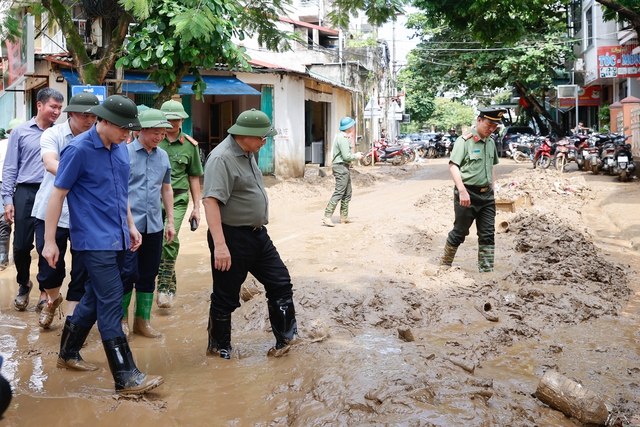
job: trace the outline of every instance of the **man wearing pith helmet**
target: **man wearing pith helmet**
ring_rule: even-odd
[[[287,352],[297,330],[291,278],[287,268],[281,259],[267,232],[268,214],[268,198],[263,183],[262,174],[255,160],[255,154],[266,142],[266,138],[276,134],[269,118],[264,112],[253,109],[241,113],[236,122],[228,131],[229,135],[210,153],[205,166],[203,201],[208,228],[207,238],[211,256],[211,265],[214,284],[209,311],[207,355],[231,358],[231,313],[240,306],[239,297],[241,286],[249,272],[265,287],[268,303],[269,318],[276,342],[269,355],[279,356]]]
[[[85,285],[86,292],[72,315],[67,317],[61,338],[61,346],[57,363],[57,367],[84,371],[95,370],[98,367],[83,360],[79,352],[93,325],[97,321],[103,345],[118,394],[141,394],[162,384],[163,377],[142,374],[136,366],[127,339],[121,328],[123,288],[120,273],[127,249],[137,250],[141,243],[141,236],[135,225],[128,203],[128,187],[130,168],[126,145],[122,144],[130,131],[141,129],[136,104],[128,98],[120,95],[112,95],[89,111],[98,117],[98,123],[88,131],[73,139],[62,151],[53,190],[46,210],[45,227],[45,243],[42,254],[53,269],[60,255],[55,238],[56,230],[65,196],[69,207],[71,240],[88,272],[89,278]]]
[[[198,142],[193,138],[182,131],[183,120],[189,117],[185,111],[182,103],[175,100],[170,100],[163,103],[161,110],[173,127],[167,130],[166,137],[161,141],[159,146],[168,153],[171,164],[172,187],[174,194],[174,216],[176,235],[172,242],[164,241],[160,266],[158,274],[157,305],[161,308],[170,308],[173,304],[177,289],[177,281],[175,267],[180,245],[178,234],[188,208],[190,191],[193,203],[193,209],[188,217],[188,223],[195,219],[197,228],[200,222],[200,201],[201,197],[200,178],[203,172]]]
[[[349,223],[350,221],[348,216],[349,204],[352,197],[352,190],[350,172],[349,168],[351,163],[362,158],[362,153],[352,153],[351,147],[355,137],[355,127],[356,121],[347,115],[340,120],[339,132],[334,139],[332,151],[332,171],[335,178],[335,190],[325,209],[324,216],[322,220],[323,224],[329,227],[334,227],[332,217],[338,203],[340,203],[340,223]]]
[[[502,121],[503,115],[507,112],[503,109],[487,108],[479,110],[476,126],[470,131],[457,139],[450,155],[449,169],[455,185],[454,190],[454,203],[455,221],[452,229],[448,235],[445,245],[441,265],[446,268],[451,266],[458,248],[465,240],[471,226],[475,220],[478,237],[478,271],[483,272],[492,272],[494,267],[495,247],[495,223],[494,172],[493,168],[499,161],[496,145],[491,135]]]
[[[38,272],[37,278],[40,286],[47,292],[47,302],[40,314],[39,325],[45,329],[49,327],[53,321],[56,310],[62,301],[61,288],[66,272],[64,257],[70,240],[69,229],[69,214],[66,201],[63,205],[61,216],[57,226],[56,235],[56,243],[61,252],[56,268],[51,268],[42,256],[42,250],[44,246],[45,219],[47,204],[53,189],[55,177],[58,169],[60,153],[73,138],[90,129],[96,123],[96,116],[89,111],[100,103],[98,98],[90,93],[82,92],[75,95],[68,101],[68,106],[62,111],[67,113],[69,119],[64,123],[45,130],[40,140],[42,161],[45,167],[45,174],[41,185],[36,195],[32,214],[35,219],[35,227],[36,249],[39,255]],[[71,278],[66,296],[67,304],[67,315],[71,315],[85,292],[85,283],[87,279],[87,272],[79,258],[75,247],[71,245],[71,258],[72,262],[70,274]]]
[[[142,238],[141,247],[136,251],[127,250],[122,276],[124,288],[122,328],[126,335],[129,331],[128,318],[128,310],[135,286],[135,313],[132,332],[149,338],[157,338],[162,335],[149,324],[155,288],[155,282],[160,262],[163,238],[170,243],[175,235],[173,208],[173,192],[171,186],[171,167],[167,153],[157,146],[165,136],[166,130],[172,127],[161,110],[147,109],[139,113],[141,129],[137,137],[132,143],[127,145],[131,170],[129,178],[129,199],[133,218]],[[165,209],[167,225],[163,228],[162,205]]]

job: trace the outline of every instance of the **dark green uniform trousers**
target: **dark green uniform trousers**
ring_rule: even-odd
[[[474,221],[476,222],[479,249],[478,254],[478,266],[481,271],[493,271],[495,240],[495,219],[496,213],[494,193],[490,186],[487,191],[482,192],[476,187],[466,186],[468,192],[470,196],[471,202],[470,206],[464,207],[460,205],[460,199],[458,189],[454,187],[454,202],[455,220],[453,229],[449,232],[446,243],[448,247],[457,249],[459,245],[463,243],[468,235],[470,228]]]

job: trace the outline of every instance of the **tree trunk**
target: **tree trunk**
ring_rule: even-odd
[[[554,121],[548,112],[540,104],[532,94],[528,94],[526,88],[518,81],[513,82],[513,83],[520,97],[525,100],[527,104],[526,108],[534,119],[542,134],[547,134],[549,130],[546,123],[542,119],[543,116],[552,128],[553,132],[560,136],[563,136],[563,132],[558,123]]]
[[[614,0],[595,0],[599,3],[607,8],[612,10],[616,12],[619,16],[630,23],[630,27],[633,28],[636,33],[636,36],[640,36],[640,15],[633,11],[627,8],[621,4]]]
[[[188,74],[191,67],[190,65],[183,64],[179,64],[176,68],[175,75],[176,73],[176,80],[172,84],[168,86],[164,86],[155,101],[154,108],[160,109],[163,103],[171,99],[172,96],[177,93],[179,89],[178,87],[182,78]]]

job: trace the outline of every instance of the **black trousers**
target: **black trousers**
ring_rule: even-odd
[[[36,194],[41,184],[18,184],[13,196],[15,213],[14,226],[14,235],[13,246],[14,262],[17,273],[16,278],[18,284],[23,285],[28,285],[30,278],[31,252],[34,247],[35,225],[35,218],[31,215]]]
[[[280,257],[267,232],[266,228],[262,227],[258,230],[253,230],[249,227],[232,227],[223,224],[223,231],[228,249],[231,255],[231,268],[227,272],[214,269],[214,245],[210,232],[207,233],[207,239],[211,255],[211,265],[214,284],[211,299],[210,314],[215,315],[226,315],[231,313],[240,306],[240,292],[241,286],[250,272],[265,288],[267,300],[275,301],[284,298],[291,298],[293,294],[290,274]]]
[[[460,205],[459,191],[454,186],[454,202],[455,220],[453,229],[448,233],[447,244],[453,247],[457,247],[464,242],[470,228],[474,221],[476,222],[478,241],[479,246],[491,245],[495,245],[495,219],[496,213],[494,191],[490,188],[486,192],[481,192],[473,189],[467,188],[471,201],[470,206],[464,207]]]

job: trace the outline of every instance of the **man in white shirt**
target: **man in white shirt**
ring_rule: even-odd
[[[96,116],[88,111],[93,107],[99,105],[99,100],[94,94],[82,92],[70,98],[68,105],[63,111],[68,113],[69,119],[64,123],[45,130],[40,141],[42,157],[46,171],[41,185],[36,195],[32,214],[35,220],[36,249],[39,255],[38,273],[37,277],[40,287],[44,289],[47,294],[48,300],[46,305],[40,313],[39,325],[46,329],[51,325],[56,310],[63,300],[60,291],[65,275],[65,264],[64,257],[69,239],[69,214],[67,204],[65,200],[56,233],[56,241],[61,253],[55,269],[50,267],[42,255],[44,244],[45,215],[48,202],[52,191],[62,149],[76,136],[90,129],[96,121]],[[82,263],[77,261],[77,255],[71,246],[72,262],[67,297],[67,315],[72,315],[74,310],[84,293],[84,285],[87,279],[87,272]]]

